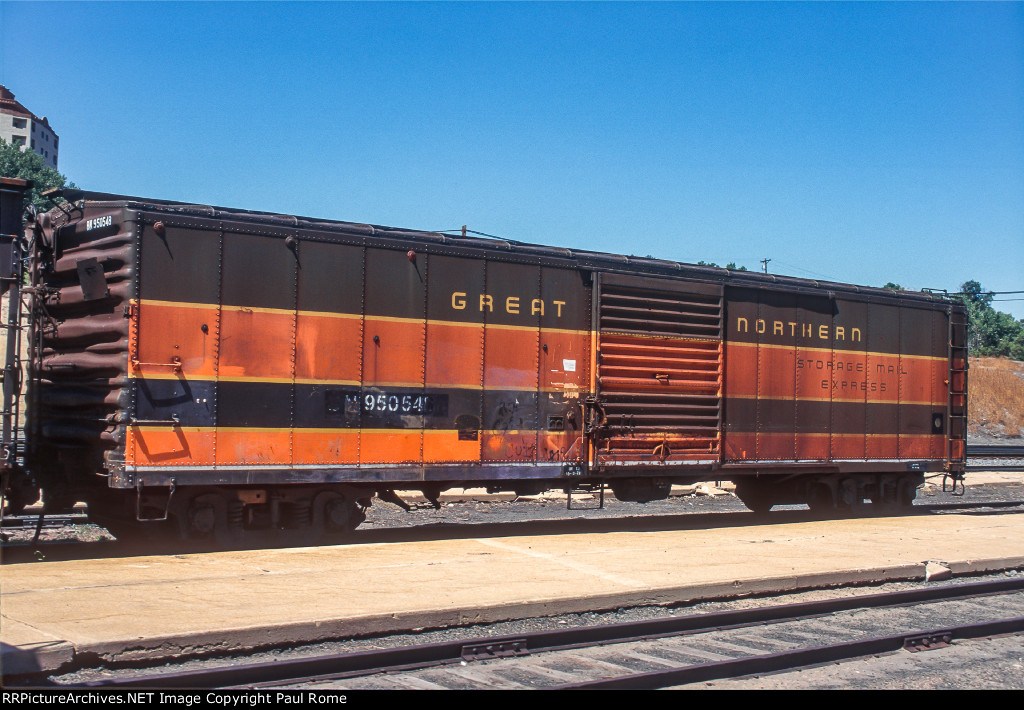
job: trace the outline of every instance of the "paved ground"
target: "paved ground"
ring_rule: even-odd
[[[653,529],[574,533],[570,527],[557,534],[463,537],[422,541],[372,542],[342,546],[32,563],[3,566],[1,605],[4,673],[56,668],[77,654],[93,654],[101,660],[169,657],[187,650],[239,650],[279,643],[298,643],[363,634],[564,613],[821,586],[924,577],[927,561],[941,561],[955,573],[1024,566],[1024,515],[945,515],[752,524],[701,529]]]

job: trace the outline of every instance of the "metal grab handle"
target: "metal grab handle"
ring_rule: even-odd
[[[139,368],[140,366],[163,367],[169,367],[176,372],[182,372],[182,363],[179,356],[174,356],[170,363],[141,362],[133,358],[131,362],[133,368]]]
[[[180,419],[178,414],[172,414],[170,420],[156,420],[134,419],[130,420],[130,426],[145,425],[160,425],[177,427],[180,426]]]

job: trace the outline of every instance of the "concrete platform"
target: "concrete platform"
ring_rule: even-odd
[[[55,669],[83,653],[104,660],[172,657],[184,652],[237,650],[276,644],[293,644],[354,635],[648,604],[667,604],[688,600],[899,579],[925,579],[927,562],[941,562],[955,573],[1024,567],[1024,515],[941,515],[805,522],[697,530],[681,530],[458,539],[425,542],[369,543],[340,546],[4,565],[0,601],[3,674]]]

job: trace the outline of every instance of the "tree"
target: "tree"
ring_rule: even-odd
[[[731,262],[724,267],[726,270],[747,271],[747,268],[744,266],[737,266],[735,262]],[[706,266],[717,268],[724,268],[714,262],[697,261],[697,265]]]
[[[1024,359],[1024,322],[1015,320],[1010,314],[996,311],[991,305],[994,296],[983,289],[979,282],[972,280],[961,284],[961,292],[958,296],[967,308],[968,322],[968,346],[971,355],[1011,357],[1015,359]]]
[[[881,287],[884,289],[888,289],[898,291],[904,291],[905,289],[899,284],[890,281]]]
[[[25,150],[0,140],[0,177],[20,178],[34,181],[28,200],[40,211],[47,211],[57,203],[41,194],[45,191],[53,188],[68,187],[75,188],[74,183],[68,183],[66,177],[53,168],[45,165],[43,157],[31,150]]]
[[[961,293],[965,300],[972,303],[987,306],[993,301],[993,295],[984,291],[979,282],[972,280],[966,282],[961,285]]]

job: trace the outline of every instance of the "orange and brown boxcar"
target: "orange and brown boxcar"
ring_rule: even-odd
[[[53,501],[90,500],[90,509],[105,519],[171,520],[183,535],[233,537],[258,529],[316,532],[354,527],[374,494],[391,497],[396,489],[421,489],[430,497],[450,486],[480,486],[523,493],[606,484],[621,499],[645,501],[667,496],[671,483],[730,478],[750,508],[802,502],[818,507],[909,504],[926,471],[962,476],[965,456],[966,360],[963,307],[946,298],[503,241],[65,190],[72,206],[32,225],[36,245],[32,278],[39,294],[32,321],[27,468]]]

